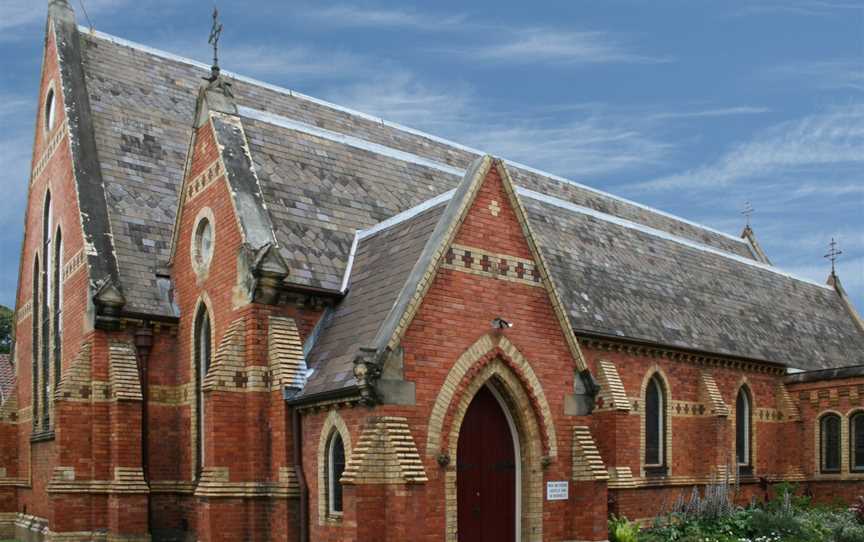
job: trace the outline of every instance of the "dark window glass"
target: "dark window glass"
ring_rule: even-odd
[[[209,317],[206,306],[202,304],[195,319],[194,338],[194,363],[196,398],[196,418],[195,422],[196,440],[196,455],[197,471],[199,475],[203,467],[204,457],[204,411],[203,380],[209,370],[211,355],[211,329]]]
[[[840,417],[836,415],[825,415],[821,421],[821,450],[822,470],[825,472],[836,472],[840,470]]]
[[[330,499],[330,508],[332,512],[343,512],[343,494],[342,485],[340,481],[345,469],[345,452],[342,438],[340,434],[336,433],[331,440],[329,459]]]
[[[855,470],[864,470],[864,413],[858,413],[852,417],[850,424],[852,449],[852,468]]]
[[[55,391],[59,387],[62,367],[61,352],[62,327],[61,323],[62,309],[62,294],[61,290],[62,274],[62,232],[58,229],[55,236],[54,243],[54,258],[53,262],[54,266],[52,280],[54,284],[53,289],[53,328],[54,332],[53,341],[54,381],[54,387]]]
[[[49,307],[49,303],[52,299],[51,282],[49,278],[52,271],[51,225],[51,194],[48,193],[45,200],[43,218],[43,251],[44,267],[42,271],[41,281],[42,295],[40,315],[41,319],[40,348],[41,352],[40,377],[40,394],[42,421],[43,429],[48,430],[50,423],[48,398],[50,356],[51,352],[50,343],[50,325],[52,316]],[[34,412],[34,417],[38,417],[38,412]]]
[[[663,388],[655,376],[649,383],[646,391],[645,404],[645,464],[651,466],[663,465],[664,425],[664,405]]]
[[[751,407],[749,395],[746,390],[742,388],[739,392],[736,402],[736,457],[739,465],[750,465],[751,413]]]
[[[32,410],[32,422],[34,429],[39,425],[39,358],[40,345],[39,340],[40,314],[40,286],[41,274],[38,256],[35,261],[32,287],[33,293],[31,314],[32,324]]]

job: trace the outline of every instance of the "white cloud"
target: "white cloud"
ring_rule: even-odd
[[[851,10],[861,10],[862,6],[853,2],[822,0],[750,0],[734,14],[739,16],[756,15],[785,14],[803,16],[823,16],[837,14],[843,14]]]
[[[445,50],[475,60],[489,62],[527,63],[538,62],[553,62],[575,64],[618,63],[655,63],[670,62],[670,58],[657,57],[644,55],[630,51],[607,33],[592,31],[558,31],[547,28],[530,28],[485,34],[504,38],[498,42]]]
[[[665,112],[658,113],[652,116],[657,120],[672,119],[702,118],[747,115],[762,114],[771,112],[770,108],[749,106],[736,106],[732,107],[707,109],[693,111]]]
[[[373,8],[342,4],[327,6],[316,5],[299,8],[299,15],[312,18],[321,23],[341,27],[404,27],[432,31],[461,27],[468,18],[463,14],[449,15],[447,16],[421,12],[414,10]]]
[[[560,108],[574,114],[543,117],[528,111],[502,112],[475,96],[469,88],[459,86],[443,88],[423,83],[408,72],[381,77],[369,82],[350,86],[327,94],[327,99],[456,141],[460,143],[563,175],[577,177],[623,171],[658,163],[674,149],[674,144],[652,137],[643,117],[603,112],[601,107],[591,108],[582,107]]]
[[[864,105],[852,105],[833,108],[825,112],[808,116],[798,120],[784,122],[769,129],[747,142],[737,145],[715,162],[684,172],[655,179],[638,185],[643,190],[673,190],[681,188],[721,187],[752,179],[794,175],[809,173],[820,167],[823,174],[826,168],[846,169],[859,174],[864,163]]]

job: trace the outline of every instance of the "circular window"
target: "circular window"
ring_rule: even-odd
[[[55,116],[55,97],[54,90],[50,89],[47,95],[45,105],[45,127],[46,131],[50,131],[53,128]]]
[[[212,256],[213,240],[212,226],[210,221],[206,218],[201,218],[195,230],[194,241],[194,260],[196,265],[203,268],[209,265]]]

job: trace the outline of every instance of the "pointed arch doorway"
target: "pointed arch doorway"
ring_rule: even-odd
[[[494,389],[487,385],[481,387],[471,401],[463,419],[459,434],[457,449],[457,476],[458,542],[516,542],[516,533],[520,531],[519,511],[520,479],[520,449],[516,427],[507,410],[505,403]]]

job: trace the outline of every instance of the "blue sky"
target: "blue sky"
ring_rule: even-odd
[[[823,282],[831,266],[822,257],[832,236],[841,243],[840,277],[859,309],[864,309],[864,0],[621,0],[525,2],[385,1],[366,2],[234,1],[219,1],[225,29],[222,40],[222,67],[396,121],[588,184],[737,235],[745,224],[740,209],[749,200],[756,209],[752,224],[769,257],[781,268]],[[0,251],[0,304],[13,305],[37,93],[46,0],[4,0],[0,10],[0,188]],[[96,29],[207,62],[211,2],[163,0],[82,0]],[[78,0],[72,0],[80,22],[85,23]]]

